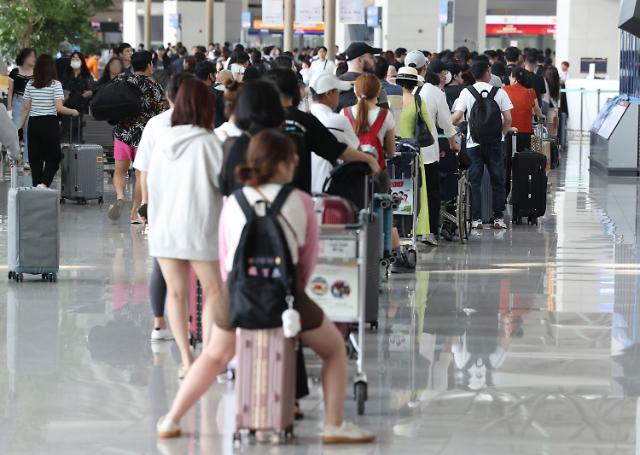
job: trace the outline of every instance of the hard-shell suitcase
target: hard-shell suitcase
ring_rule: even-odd
[[[12,187],[8,193],[8,238],[7,242],[9,279],[23,281],[23,273],[38,275],[49,281],[56,281],[59,268],[59,213],[58,194],[56,190],[26,187],[14,188],[18,174],[12,162],[11,177]]]
[[[537,219],[545,214],[546,210],[547,179],[546,172],[547,161],[544,155],[536,152],[522,152],[514,154],[512,168],[513,182],[512,196],[513,212],[513,222],[521,225],[522,217],[526,217],[529,224],[537,224]]]
[[[318,223],[328,225],[345,225],[357,223],[357,210],[354,204],[350,201],[344,198],[338,196],[324,195],[315,195],[314,200],[315,210],[317,215]]]
[[[63,145],[62,150],[61,177],[61,203],[67,199],[85,203],[90,200],[97,200],[101,205],[103,201],[104,187],[104,149],[101,145],[93,144],[81,144],[81,121],[79,117],[77,119],[71,118],[70,133],[72,143]],[[74,144],[74,131],[76,140]],[[74,129],[74,123],[78,126]]]
[[[275,431],[277,436],[292,437],[295,405],[296,380],[296,339],[285,338],[281,328],[275,329],[255,330],[237,329],[236,342],[237,367],[236,374],[236,429],[233,440],[240,441],[240,430]]]

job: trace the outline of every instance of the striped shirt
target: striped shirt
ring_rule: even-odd
[[[38,88],[33,87],[33,81],[29,81],[26,87],[24,95],[24,100],[31,100],[30,117],[45,116],[53,116],[57,115],[55,100],[59,99],[64,101],[64,95],[62,85],[59,81],[53,80],[51,84],[48,87]]]

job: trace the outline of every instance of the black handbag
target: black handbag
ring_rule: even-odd
[[[422,115],[421,109],[422,101],[418,93],[414,96],[416,107],[416,112],[415,135],[416,141],[420,148],[428,147],[434,144],[435,140],[427,124]]]

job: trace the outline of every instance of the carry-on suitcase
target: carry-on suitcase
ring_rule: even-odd
[[[282,328],[258,330],[236,329],[236,348],[237,364],[235,389],[236,395],[236,428],[233,441],[239,442],[241,438],[241,430],[258,431],[274,431],[274,437],[288,439],[293,437],[294,409],[295,411],[296,339],[285,338]]]
[[[61,179],[61,200],[62,204],[67,199],[85,203],[90,200],[97,200],[100,205],[103,201],[104,189],[104,150],[102,146],[95,144],[80,144],[80,128],[81,120],[71,118],[71,136],[73,140],[75,129],[77,141],[62,146]],[[74,122],[77,126],[74,130]]]
[[[547,181],[546,169],[547,163],[544,155],[536,152],[521,152],[514,155],[512,165],[513,185],[512,194],[513,216],[513,224],[522,224],[522,217],[527,217],[528,224],[537,225],[538,218],[544,215],[546,211]]]
[[[188,297],[189,313],[189,332],[191,345],[195,349],[197,344],[203,340],[202,316],[203,306],[203,298],[201,286],[194,271],[190,269],[189,282],[189,293]]]
[[[9,279],[13,279],[18,282],[23,281],[23,274],[42,275],[42,279],[53,282],[57,280],[57,273],[59,269],[59,207],[57,190],[26,187],[16,188],[17,172],[15,163],[11,163],[11,188],[8,193],[8,238],[7,242]]]
[[[357,209],[354,203],[342,197],[327,195],[316,195],[314,198],[314,206],[317,216],[318,224],[335,225],[344,225],[355,224],[357,221]]]
[[[567,131],[568,125],[568,114],[564,112],[560,112],[559,120],[558,137],[560,146],[565,149],[568,147],[568,129]]]

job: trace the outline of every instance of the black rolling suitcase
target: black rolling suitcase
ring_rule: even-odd
[[[537,225],[537,219],[545,214],[546,210],[547,181],[546,170],[546,158],[543,154],[539,153],[525,151],[525,152],[516,153],[513,158],[512,165],[513,186],[512,191],[513,219],[513,224],[521,224],[524,216],[529,224]]]

